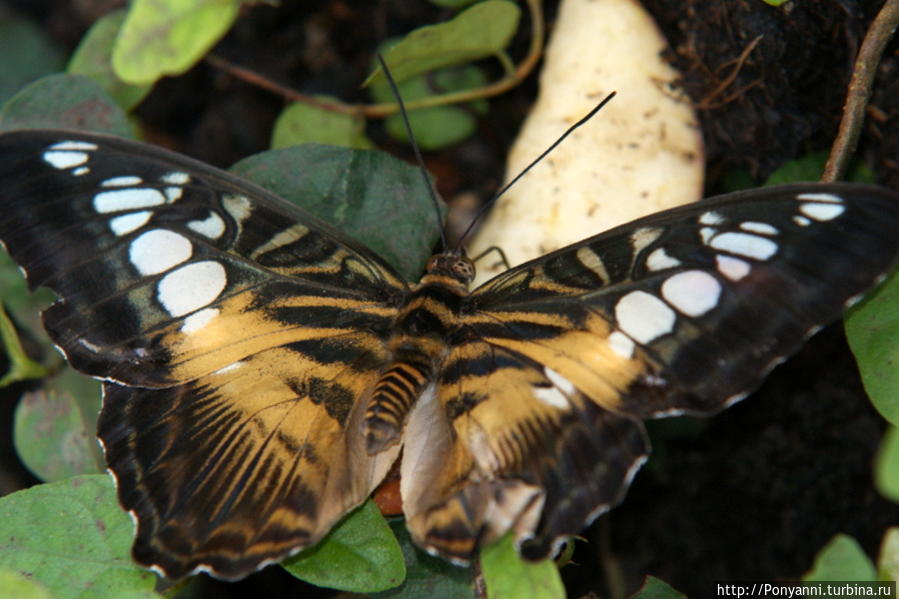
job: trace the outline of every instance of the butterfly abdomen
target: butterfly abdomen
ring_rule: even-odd
[[[415,288],[408,302],[398,315],[394,332],[388,344],[393,354],[392,364],[384,371],[374,389],[365,414],[364,434],[369,455],[375,455],[398,441],[409,413],[416,400],[433,380],[448,350],[446,339],[457,322],[459,311],[464,299],[469,295],[467,284],[473,271],[467,258],[446,254],[433,257],[426,274]]]

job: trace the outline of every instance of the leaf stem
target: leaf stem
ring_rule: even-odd
[[[527,77],[536,65],[542,53],[545,31],[545,26],[540,0],[526,0],[531,18],[532,34],[528,54],[516,67],[505,53],[495,55],[507,74],[495,82],[478,88],[442,94],[407,102],[406,109],[410,111],[417,109],[456,104],[498,95],[514,87]],[[398,112],[400,108],[396,102],[372,104],[348,104],[337,100],[331,101],[299,92],[292,88],[282,85],[251,70],[234,64],[218,56],[210,54],[204,59],[212,66],[246,82],[281,96],[291,101],[299,102],[325,110],[353,116],[360,116],[368,118],[384,118]]]

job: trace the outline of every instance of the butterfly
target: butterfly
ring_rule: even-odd
[[[460,249],[433,255],[420,281],[409,285],[385,260],[316,217],[255,185],[202,163],[149,145],[83,132],[33,130],[0,134],[0,238],[33,287],[48,286],[60,299],[42,314],[47,331],[74,368],[105,381],[98,431],[122,506],[137,519],[133,558],[174,580],[201,571],[234,580],[318,542],[342,517],[368,497],[399,458],[405,523],[418,546],[459,563],[473,558],[479,548],[512,531],[525,558],[541,559],[619,501],[650,450],[642,419],[715,412],[745,397],[771,369],[886,275],[899,255],[899,194],[879,187],[853,184],[794,184],[729,194],[647,216],[517,266],[470,291],[475,266]]]

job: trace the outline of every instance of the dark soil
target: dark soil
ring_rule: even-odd
[[[646,574],[656,575],[694,598],[714,596],[714,581],[790,579],[807,571],[816,552],[838,531],[853,535],[873,558],[886,527],[899,524],[899,507],[880,498],[872,489],[871,465],[884,425],[864,394],[839,324],[818,335],[794,359],[777,369],[760,390],[725,413],[704,421],[672,421],[651,423],[656,456],[640,473],[624,503],[584,534],[592,542],[579,544],[573,564],[563,570],[571,598],[592,592],[604,597],[637,589]],[[836,131],[855,54],[880,1],[792,2],[778,9],[757,0],[730,0],[726,2],[647,0],[671,46],[670,57],[684,73],[684,87],[698,107],[707,149],[709,192],[720,191],[723,174],[740,168],[759,182],[785,161],[830,146]],[[240,23],[214,51],[217,55],[305,93],[326,93],[350,101],[366,101],[358,87],[371,63],[373,50],[386,38],[446,18],[441,9],[422,2],[327,0],[296,2],[284,0],[278,9],[260,5],[245,9]],[[274,120],[284,100],[202,64],[183,77],[163,81],[137,111],[151,138],[221,167],[267,147]],[[448,200],[468,194],[488,199],[501,179],[505,152],[535,96],[536,86],[533,75],[523,86],[493,101],[476,138],[425,158]],[[899,44],[892,42],[880,67],[858,154],[882,184],[899,187]],[[64,47],[73,48],[93,19],[117,2],[20,1],[7,3],[32,16]],[[236,585],[209,582],[213,596],[315,596],[311,590],[276,568],[270,568]],[[4,453],[0,480],[14,484],[28,481]],[[396,155],[411,156],[407,147],[386,141],[376,124],[369,133]],[[513,56],[523,56],[527,39],[526,24],[513,49]]]

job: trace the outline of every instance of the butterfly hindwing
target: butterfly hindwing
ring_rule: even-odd
[[[639,419],[683,413],[706,414],[727,406],[757,386],[772,367],[796,350],[808,335],[836,318],[858,295],[882,278],[899,254],[899,201],[895,193],[874,186],[809,184],[783,186],[724,196],[650,216],[516,267],[484,284],[468,297],[435,393],[446,416],[447,453],[456,456],[452,473],[442,473],[425,492],[408,489],[406,512],[422,515],[409,524],[421,544],[451,555],[512,528],[530,557],[546,557],[561,538],[579,532],[592,518],[618,500],[646,453]],[[478,503],[469,494],[487,481],[502,481],[504,491]],[[534,491],[522,508],[507,491],[518,480],[520,493]],[[496,531],[483,523],[501,513],[507,528]],[[407,433],[407,444],[420,434],[414,412]]]

